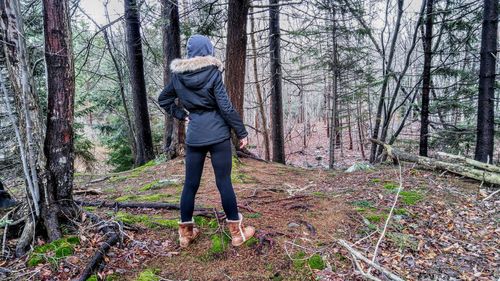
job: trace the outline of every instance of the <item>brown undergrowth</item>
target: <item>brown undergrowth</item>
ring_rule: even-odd
[[[233,181],[241,209],[246,223],[258,229],[257,236],[238,249],[230,246],[223,220],[215,219],[209,212],[195,218],[203,233],[190,248],[182,250],[176,245],[178,211],[147,209],[116,209],[87,207],[93,212],[106,219],[117,221],[121,226],[124,240],[108,254],[105,264],[93,280],[362,280],[355,272],[348,253],[337,243],[338,239],[348,240],[358,250],[370,258],[398,186],[398,169],[391,166],[380,166],[373,170],[349,174],[339,171],[312,170],[245,159],[240,163],[234,162]],[[417,169],[407,164],[403,169],[404,188],[376,260],[381,265],[407,280],[494,280],[499,277],[498,223],[498,197],[483,202],[478,189],[480,183],[463,180],[451,175]],[[184,179],[183,159],[158,164],[152,163],[128,172],[105,175],[78,175],[76,188],[80,190],[92,190],[94,195],[78,195],[76,199],[84,201],[155,202],[178,203]],[[77,276],[103,240],[96,228],[83,222],[78,233],[67,233],[80,237],[70,254],[58,258],[50,251],[41,254],[40,262],[28,265],[32,256],[19,260],[6,260],[2,266],[12,271],[4,278],[19,277],[35,280],[69,280]],[[222,210],[210,162],[207,160],[196,204],[217,211]],[[384,278],[374,269],[371,274]]]

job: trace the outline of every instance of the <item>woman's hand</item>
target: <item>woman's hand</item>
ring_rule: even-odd
[[[190,121],[189,116],[186,116],[184,119],[185,122],[188,123]]]
[[[241,149],[245,148],[245,147],[248,143],[248,138],[246,137],[244,138],[239,140],[240,148]]]

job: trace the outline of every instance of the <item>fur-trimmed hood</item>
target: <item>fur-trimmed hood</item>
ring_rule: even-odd
[[[223,66],[222,62],[218,59],[212,56],[200,56],[196,57],[183,59],[177,59],[173,60],[170,66],[172,72],[177,73],[181,73],[191,71],[195,71],[211,65],[215,66],[221,71],[223,70]]]

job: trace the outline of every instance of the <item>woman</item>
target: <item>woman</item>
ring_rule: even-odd
[[[248,134],[239,115],[234,109],[228,97],[222,79],[222,62],[214,57],[214,48],[209,38],[201,35],[195,35],[190,37],[187,43],[187,59],[175,59],[171,65],[172,76],[170,82],[161,93],[158,100],[161,107],[174,117],[180,120],[189,121],[186,137],[186,164],[185,181],[180,204],[181,220],[179,224],[179,239],[181,247],[187,247],[200,233],[192,220],[195,198],[199,185],[207,152],[210,152],[212,164],[216,179],[216,184],[220,194],[232,240],[232,245],[237,246],[241,245],[255,233],[255,229],[249,226],[245,227],[242,222],[242,216],[238,211],[236,198],[231,181],[232,158],[230,136],[230,129],[233,128],[240,142],[240,148],[246,147]],[[175,98],[179,98],[179,102],[184,108],[178,106],[175,102]]]

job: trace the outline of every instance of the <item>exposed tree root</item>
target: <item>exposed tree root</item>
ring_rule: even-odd
[[[265,162],[267,163],[269,162],[259,157],[253,153],[246,149],[243,150],[240,150],[236,151],[238,157],[244,158],[248,158],[256,160],[261,162]]]

